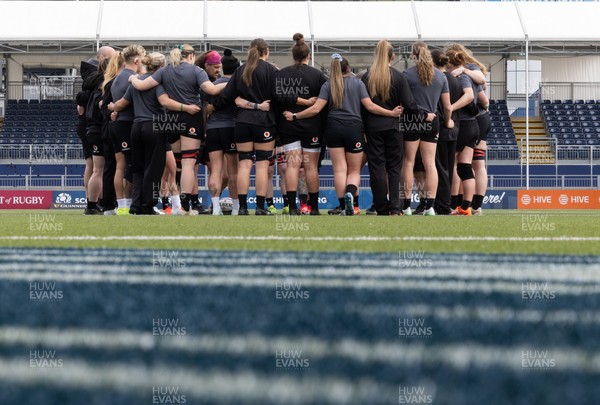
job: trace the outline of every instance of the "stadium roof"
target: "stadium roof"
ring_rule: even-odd
[[[600,13],[600,2],[437,2],[379,1],[375,2],[293,1],[261,2],[254,1],[0,1],[2,16],[0,27],[0,50],[28,51],[29,47],[58,46],[64,52],[95,44],[118,43],[202,43],[246,42],[258,36],[271,41],[285,41],[289,44],[293,32],[302,32],[306,39],[325,44],[361,42],[368,43],[384,38],[392,41],[409,43],[418,39],[434,42],[458,41],[495,46],[524,42],[527,36],[530,42],[548,42],[558,48],[575,44],[585,44],[590,52],[597,52],[600,41],[600,25],[596,20]]]

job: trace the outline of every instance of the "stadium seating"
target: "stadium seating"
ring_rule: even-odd
[[[600,145],[600,100],[543,100],[540,106],[541,114],[549,137],[556,139],[558,145]]]
[[[72,100],[7,100],[3,128],[0,134],[0,143],[12,145],[27,144],[68,144],[73,140],[78,141],[76,130],[77,122],[76,103]]]
[[[490,100],[490,115],[491,125],[490,132],[488,135],[488,144],[493,145],[501,145],[516,146],[517,145],[514,131],[508,110],[506,100]]]

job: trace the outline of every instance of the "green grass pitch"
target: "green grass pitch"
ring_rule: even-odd
[[[266,250],[393,252],[411,250],[441,252],[535,254],[564,255],[568,254],[595,255],[600,252],[600,211],[539,211],[487,210],[483,216],[475,217],[382,217],[361,215],[356,217],[327,216],[313,217],[308,216],[294,217],[280,215],[269,217],[225,217],[199,216],[194,217],[148,216],[83,216],[80,210],[74,211],[47,210],[41,211],[13,211],[0,211],[0,246],[110,248]]]

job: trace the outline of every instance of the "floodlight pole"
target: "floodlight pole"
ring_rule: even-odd
[[[530,183],[529,168],[529,130],[529,45],[528,34],[525,37],[525,43],[526,47],[525,52],[525,60],[526,64],[525,71],[526,74],[525,79],[525,86],[526,104],[525,108],[526,128],[526,189],[529,190]]]

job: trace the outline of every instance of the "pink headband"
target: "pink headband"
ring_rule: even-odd
[[[208,52],[205,57],[205,64],[208,65],[216,65],[221,64],[221,57],[218,52],[217,52],[213,50],[213,51]]]

